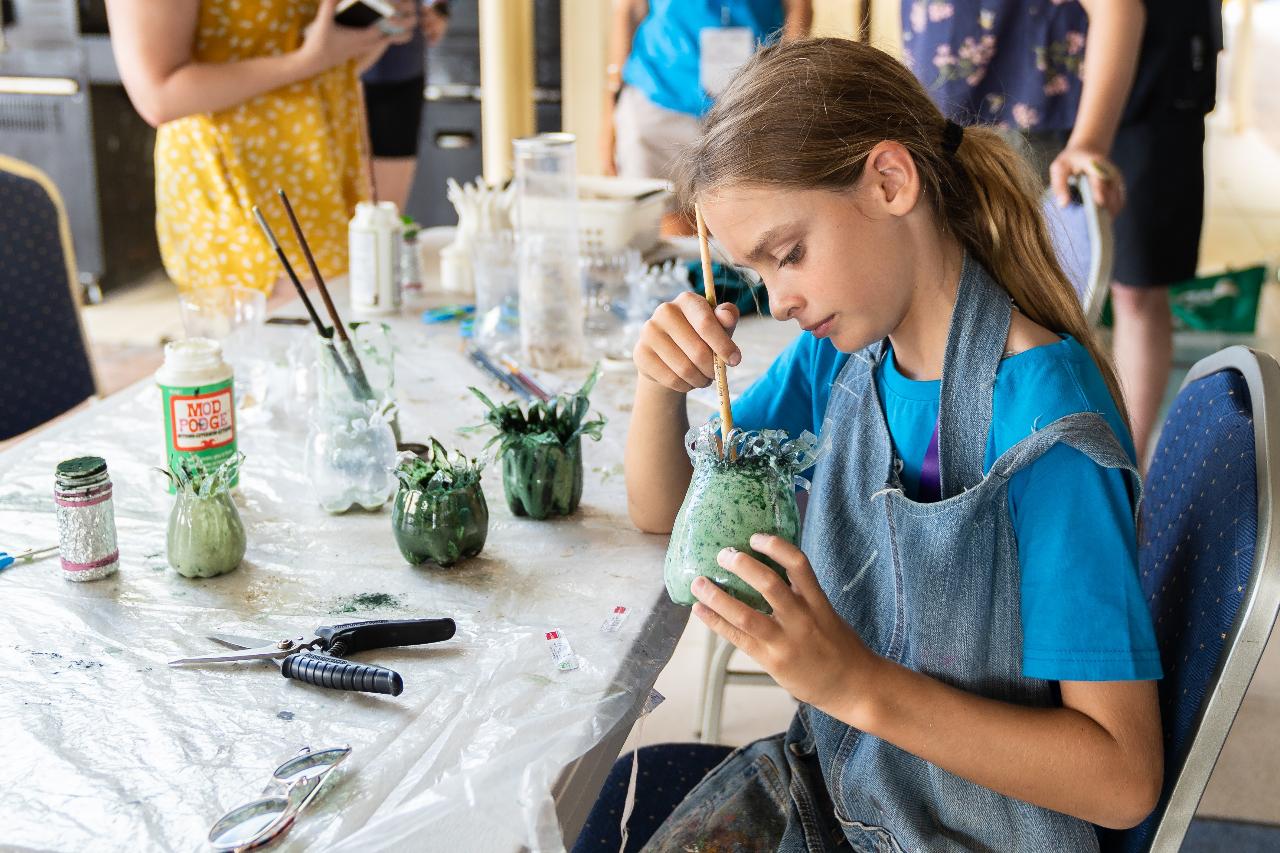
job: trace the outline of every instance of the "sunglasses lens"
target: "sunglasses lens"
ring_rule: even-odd
[[[301,755],[282,764],[272,776],[277,782],[287,786],[302,780],[313,778],[321,775],[346,758],[350,751],[350,747],[338,747]]]
[[[283,797],[272,797],[258,800],[233,809],[217,821],[209,831],[208,840],[214,850],[223,851],[237,850],[266,843],[286,829],[292,821],[292,816],[288,814],[289,801]]]

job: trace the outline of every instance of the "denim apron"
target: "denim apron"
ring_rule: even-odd
[[[1134,494],[1138,495],[1137,471],[1101,414],[1074,413],[1044,426],[1001,455],[983,474],[996,373],[1004,352],[1011,315],[1010,296],[974,261],[966,256],[948,337],[940,393],[938,461],[941,501],[921,504],[906,497],[873,375],[885,352],[884,342],[851,357],[832,387],[822,434],[831,447],[817,469],[803,534],[807,554],[830,603],[876,654],[969,692],[1022,705],[1047,707],[1060,704],[1055,683],[1021,676],[1020,567],[1007,495],[1008,480],[1057,443],[1070,444],[1102,466],[1127,471]],[[918,851],[1096,851],[1099,845],[1091,823],[1004,796],[961,778],[802,703],[786,734],[764,739],[735,752],[691,792],[645,848],[653,850]]]

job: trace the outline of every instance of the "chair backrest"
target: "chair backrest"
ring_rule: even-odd
[[[1194,814],[1274,624],[1280,599],[1280,515],[1273,506],[1277,483],[1269,462],[1280,449],[1280,366],[1271,356],[1235,345],[1201,361],[1192,369],[1170,409],[1148,474],[1139,528],[1141,584],[1154,620],[1164,673],[1159,689],[1165,744],[1165,785],[1158,807],[1143,824],[1126,832],[1102,832],[1103,848],[1115,851],[1177,851]]]
[[[25,432],[64,412],[98,392],[79,313],[79,303],[69,225],[59,195],[49,179],[36,168],[0,154],[0,414],[0,440]]]
[[[1052,191],[1046,191],[1042,204],[1044,215],[1059,262],[1076,291],[1090,325],[1098,323],[1108,294],[1113,262],[1113,235],[1109,213],[1097,205],[1087,180],[1072,179],[1072,202],[1065,208],[1059,207]]]

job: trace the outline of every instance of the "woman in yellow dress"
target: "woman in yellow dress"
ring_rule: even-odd
[[[337,0],[107,0],[114,54],[127,92],[141,116],[158,129],[155,151],[157,230],[164,268],[180,290],[244,285],[269,293],[280,276],[279,264],[250,214],[254,204],[280,226],[275,229],[294,265],[306,269],[274,191],[281,187],[288,193],[322,273],[327,277],[347,270],[346,227],[356,203],[369,197],[365,119],[357,74],[390,44],[407,41],[412,35],[414,0],[397,0],[390,36],[377,26],[356,29],[334,23]]]

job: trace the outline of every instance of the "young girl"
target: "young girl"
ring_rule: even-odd
[[[847,842],[856,850],[1089,851],[1099,847],[1095,827],[1130,828],[1151,812],[1162,787],[1162,743],[1156,688],[1161,664],[1137,578],[1134,508],[1140,491],[1116,382],[1055,259],[1039,215],[1037,180],[994,130],[949,124],[905,67],[878,50],[850,41],[818,39],[770,47],[753,59],[706,118],[702,139],[686,154],[680,186],[728,254],[763,277],[776,319],[794,319],[805,331],[733,407],[737,427],[819,431],[830,448],[817,468],[800,549],[773,537],[755,535],[750,547],[787,569],[786,581],[747,554],[727,549],[718,560],[764,594],[774,614],[754,612],[704,579],[694,585],[696,617],[751,656],[802,703],[788,732],[738,751],[698,786],[651,840],[648,848],[825,850]],[[627,452],[627,485],[632,518],[644,531],[669,532],[692,473],[681,443],[688,426],[684,394],[713,380],[713,353],[736,365],[735,310],[686,295],[656,311],[634,352],[640,376]]]

